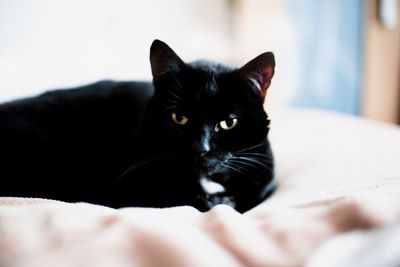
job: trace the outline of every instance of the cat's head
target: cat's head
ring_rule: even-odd
[[[220,64],[203,61],[185,63],[168,45],[156,39],[151,46],[150,57],[155,93],[151,106],[153,114],[153,126],[158,138],[171,149],[175,151],[182,156],[181,166],[194,172],[193,178],[199,186],[209,207],[219,202],[237,206],[241,198],[262,198],[264,188],[271,181],[273,174],[273,167],[272,156],[267,137],[269,126],[269,120],[263,108],[263,104],[274,73],[275,62],[274,55],[270,52],[261,54],[240,68],[229,67]]]

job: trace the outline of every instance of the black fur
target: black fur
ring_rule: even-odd
[[[0,105],[0,158],[1,196],[43,197],[73,202],[82,201],[117,207],[130,206],[165,207],[181,205],[191,205],[201,210],[206,210],[219,203],[228,204],[243,212],[263,201],[274,189],[273,157],[268,139],[269,120],[262,106],[275,64],[272,53],[266,53],[239,69],[208,62],[185,63],[165,44],[156,39],[151,48],[151,61],[154,80],[150,82],[126,82],[104,81],[73,89],[51,91],[38,96]],[[224,192],[206,193],[203,182],[222,187]],[[236,119],[236,127],[224,131],[220,122],[225,120],[231,126]],[[183,122],[183,116],[189,120],[181,126],[172,119],[174,112],[178,121]]]

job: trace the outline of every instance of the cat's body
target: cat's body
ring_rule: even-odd
[[[274,62],[272,54],[264,55],[260,64],[268,67],[266,75],[257,76],[257,67],[253,61],[238,70],[220,65],[202,62],[184,64],[170,48],[158,40],[152,44],[151,59],[154,82],[124,82],[104,81],[74,89],[52,91],[36,97],[16,101],[0,105],[0,176],[2,181],[0,196],[42,197],[74,202],[83,201],[116,207],[137,206],[164,207],[182,205],[191,205],[203,211],[219,203],[228,204],[244,212],[259,203],[272,192],[274,185],[272,152],[267,138],[269,121],[262,107],[266,91],[272,78]]]

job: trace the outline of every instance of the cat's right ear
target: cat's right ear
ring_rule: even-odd
[[[185,64],[169,46],[165,43],[157,39],[153,41],[150,50],[150,59],[153,78],[156,79],[162,75],[168,72],[173,72],[178,71],[185,67]]]
[[[252,60],[246,64],[241,68],[239,70],[242,76],[252,82],[253,85],[261,100],[264,101],[265,99],[266,93],[271,83],[271,80],[274,75],[275,61],[274,54],[271,52],[267,52],[260,55]]]

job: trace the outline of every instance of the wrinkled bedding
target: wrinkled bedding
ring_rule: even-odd
[[[67,203],[51,200],[15,198],[0,198],[0,266],[10,267],[77,266],[115,267],[136,266],[230,266],[399,266],[400,220],[400,129],[395,126],[328,112],[301,110],[292,110],[272,115],[271,140],[276,158],[279,188],[271,198],[244,214],[239,214],[228,206],[220,204],[204,214],[190,207],[178,207],[166,209],[131,208],[113,209],[88,203]]]

